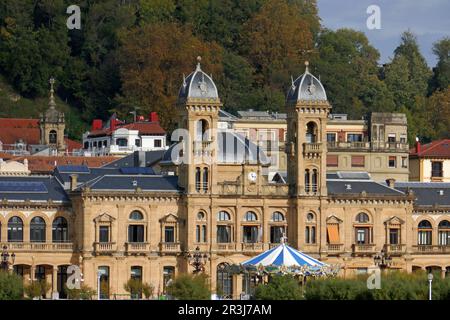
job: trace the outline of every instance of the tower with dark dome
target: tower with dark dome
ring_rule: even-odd
[[[177,150],[180,161],[179,169],[179,183],[185,190],[189,194],[195,194],[214,193],[216,188],[217,156],[217,127],[219,112],[221,105],[217,88],[211,76],[204,72],[201,67],[201,57],[198,57],[196,69],[190,74],[187,77],[183,76],[183,81],[179,92],[177,104],[178,114],[178,127],[183,131],[179,137],[182,142]]]
[[[308,62],[305,62],[305,72],[295,80],[293,80],[286,99],[287,119],[288,130],[287,134],[288,178],[291,195],[312,197],[327,196],[326,177],[326,156],[327,152],[326,137],[326,124],[331,107],[327,99],[327,95],[323,86],[319,79],[309,72]]]
[[[57,110],[54,95],[54,85],[55,81],[53,77],[49,80],[50,86],[49,108],[46,111],[46,112],[40,115],[39,125],[40,127],[40,142],[42,145],[46,145],[58,152],[64,152],[66,148],[64,136],[65,122],[64,113]]]

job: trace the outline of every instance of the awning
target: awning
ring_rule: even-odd
[[[329,224],[328,226],[327,224],[327,229],[328,239],[330,244],[339,244],[340,242],[339,235],[338,224]]]

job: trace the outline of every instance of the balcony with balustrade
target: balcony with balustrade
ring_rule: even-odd
[[[264,251],[264,245],[265,244],[257,242],[259,243],[241,243],[241,249],[243,253],[259,253]]]
[[[159,247],[160,253],[167,254],[176,254],[181,252],[181,246],[179,242],[161,242],[159,245]]]
[[[344,253],[344,244],[338,244],[332,243],[334,244],[327,244],[327,254],[330,255],[338,255]]]
[[[416,245],[412,246],[412,252],[415,254],[450,254],[450,245]]]
[[[312,143],[304,143],[303,146],[303,152],[305,155],[312,154],[317,154],[321,153],[323,148],[322,143],[316,142]]]
[[[110,254],[116,251],[117,251],[117,246],[115,242],[98,242],[94,243],[94,251],[96,255],[99,255]]]
[[[217,243],[212,245],[212,250],[218,252],[224,253],[228,253],[235,252],[237,247],[236,244],[237,243]]]
[[[125,245],[126,252],[127,254],[140,255],[144,255],[149,253],[149,243],[145,242],[127,242]]]
[[[387,254],[392,255],[402,255],[406,253],[406,245],[404,244],[385,244],[384,246],[384,250]]]
[[[374,244],[353,244],[352,247],[352,251],[353,255],[358,255],[363,256],[368,255],[372,255],[376,253],[376,245]]]
[[[62,253],[73,252],[74,248],[74,244],[71,242],[2,242],[0,245],[3,248],[5,245],[9,251],[20,252],[51,252],[55,253],[62,252]]]

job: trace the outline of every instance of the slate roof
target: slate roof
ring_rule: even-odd
[[[139,188],[143,191],[172,192],[180,192],[181,190],[178,186],[178,177],[174,176],[150,175],[105,175],[85,185],[92,190],[115,191],[133,191]]]
[[[337,179],[336,180],[332,179],[328,180],[327,178],[327,187],[329,195],[338,194],[360,194],[364,191],[369,195],[376,195],[399,196],[403,196],[406,194],[404,192],[394,189],[380,183],[372,181]]]
[[[321,82],[313,75],[309,71],[307,66],[305,72],[293,81],[289,91],[287,95],[287,101],[294,102],[301,100],[319,101],[317,100],[323,101],[327,100],[326,92]]]
[[[135,152],[124,157],[122,157],[103,166],[103,168],[112,168],[129,167],[133,167],[137,165],[139,159],[134,159],[139,156],[139,151],[135,151]],[[145,151],[143,157],[145,163],[139,164],[147,166],[145,167],[150,167],[158,162],[162,159],[164,154],[167,150],[156,150],[152,151]]]
[[[219,100],[218,91],[216,86],[214,82],[211,77],[202,70],[199,61],[195,71],[189,74],[187,78],[183,78],[183,82],[179,92],[178,99],[182,101],[189,98],[195,98],[208,99]]]
[[[450,208],[450,183],[446,183],[432,182],[428,183],[420,182],[395,182],[395,188],[403,192],[406,192],[411,189],[414,193],[415,199],[415,206],[432,207],[436,205],[442,207]]]
[[[9,191],[5,191],[6,188],[2,188],[0,192],[0,199],[6,199],[16,201],[23,201],[27,200],[34,201],[45,202],[50,199],[54,202],[69,202],[67,195],[61,185],[55,177],[47,176],[16,176],[14,177],[10,176],[0,177],[0,182],[10,182],[13,184],[19,185],[18,190],[22,188],[19,186],[30,182],[33,184],[39,183],[45,185],[44,191],[40,191],[30,192],[28,188],[21,189],[26,191],[18,192],[16,188],[10,188]]]
[[[162,128],[159,122],[153,122],[146,121],[142,122],[137,122],[126,124],[122,124],[124,125],[118,124],[112,131],[110,127],[96,130],[89,132],[88,137],[94,137],[111,136],[113,132],[119,129],[124,128],[130,130],[138,130],[140,135],[165,135],[166,131]]]

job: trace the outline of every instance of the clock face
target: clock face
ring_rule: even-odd
[[[253,182],[255,182],[257,179],[257,173],[255,172],[250,172],[248,175],[248,179]]]

